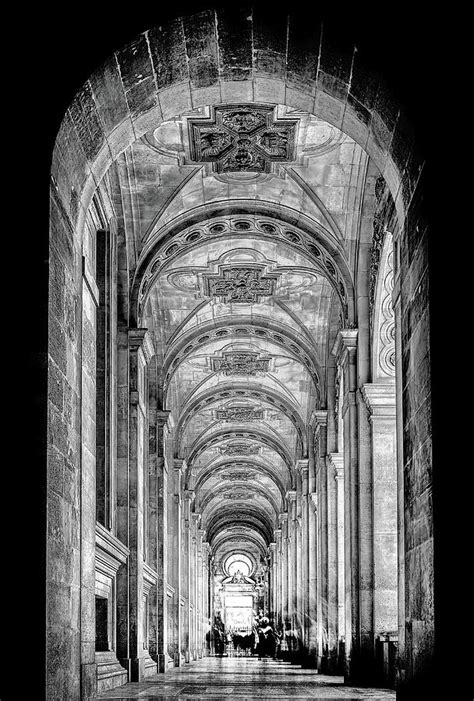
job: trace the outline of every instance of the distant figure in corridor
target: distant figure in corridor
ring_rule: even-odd
[[[274,630],[269,624],[269,618],[263,617],[257,630],[258,636],[258,653],[259,659],[267,657],[275,658],[277,639]]]
[[[215,618],[213,627],[214,645],[216,655],[222,656],[224,654],[225,636],[225,629],[224,624],[219,614],[217,614]]]

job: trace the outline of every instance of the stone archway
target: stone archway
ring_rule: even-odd
[[[118,232],[117,211],[124,217],[133,209],[133,198],[119,204],[107,198],[107,180],[117,178],[116,167],[127,166],[127,148],[166,119],[212,104],[270,103],[308,112],[342,131],[363,149],[385,180],[393,198],[399,224],[395,246],[397,300],[402,353],[406,359],[402,371],[404,388],[420,372],[429,377],[429,359],[420,349],[428,345],[419,323],[410,327],[405,320],[413,308],[422,323],[428,323],[428,304],[426,239],[422,238],[423,228],[414,224],[415,194],[420,168],[397,106],[389,105],[385,89],[381,85],[368,95],[355,51],[334,64],[330,47],[317,30],[313,37],[313,50],[308,50],[308,35],[300,22],[291,19],[270,39],[261,18],[211,11],[148,30],[96,71],[76,97],[67,112],[57,137],[52,169],[51,260],[50,297],[52,328],[50,337],[51,473],[58,460],[66,460],[75,487],[82,496],[82,512],[72,510],[50,484],[49,517],[52,530],[48,545],[49,564],[48,581],[57,594],[49,600],[50,613],[59,609],[61,590],[83,591],[82,606],[73,628],[61,621],[51,631],[51,650],[63,647],[73,656],[79,637],[82,642],[82,690],[93,688],[96,671],[91,625],[94,617],[87,602],[93,585],[89,558],[97,540],[88,496],[94,487],[95,421],[95,361],[93,355],[96,311],[99,297],[94,268],[97,264],[94,231],[110,227]],[[406,631],[406,667],[415,678],[418,665],[430,664],[433,615],[430,606],[433,579],[424,580],[421,608],[412,612],[419,624]],[[408,395],[403,411],[404,431],[404,468],[407,472],[416,464],[418,447],[429,444],[429,381],[421,410]],[[69,562],[63,582],[56,581],[53,569],[65,560],[63,533],[57,519],[66,508],[74,532],[80,525],[82,540],[71,547],[89,579],[78,580],[78,568]],[[112,309],[119,317],[128,311],[131,276],[141,261],[128,240],[120,248],[118,292],[127,302]],[[127,333],[137,377],[132,379],[133,391],[139,392],[140,371],[154,357],[140,328]],[[418,484],[411,484],[405,523],[408,538],[420,510],[426,514]],[[415,551],[407,557],[406,581],[423,581],[422,563]],[[79,693],[77,669],[63,670],[63,684],[72,699]],[[422,545],[424,563],[432,561],[432,544],[429,538]],[[81,309],[82,323],[74,326],[74,303]],[[430,461],[423,459],[417,468],[427,475]],[[140,424],[140,420],[131,408],[126,419]],[[120,366],[124,341],[120,342],[116,362]],[[75,373],[74,362],[82,366],[81,378]],[[410,291],[414,289],[421,291],[414,301]],[[121,320],[129,327],[132,316]],[[250,48],[258,36],[256,51]],[[233,53],[238,39],[239,53]]]

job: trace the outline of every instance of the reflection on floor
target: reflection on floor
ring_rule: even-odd
[[[185,699],[209,699],[229,701],[233,698],[263,701],[267,699],[301,699],[338,700],[342,701],[368,699],[375,701],[394,701],[395,691],[382,689],[365,689],[344,686],[342,677],[327,676],[315,674],[314,670],[304,669],[296,665],[268,659],[260,660],[253,657],[216,658],[209,657],[170,671],[164,674],[151,677],[142,682],[128,684],[122,687],[101,694],[97,698],[108,699],[118,699],[163,700],[177,698],[181,701]]]

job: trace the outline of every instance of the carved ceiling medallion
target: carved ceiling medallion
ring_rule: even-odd
[[[244,471],[238,471],[222,474],[223,479],[230,481],[249,481],[255,479],[257,473],[248,471],[242,470]]]
[[[209,274],[204,274],[204,291],[207,296],[220,298],[223,303],[258,303],[262,296],[269,296],[273,294],[275,282],[278,277],[277,275],[264,275],[262,266],[251,266],[234,265],[219,269],[219,274],[215,275]]]
[[[269,362],[269,358],[259,358],[258,353],[242,352],[231,352],[224,353],[222,358],[211,358],[213,372],[221,373],[227,376],[234,375],[250,375],[255,376],[259,373],[268,372]]]
[[[237,500],[242,500],[253,499],[255,494],[251,493],[253,492],[236,490],[237,491],[228,492],[224,494],[224,498],[228,499]]]
[[[253,421],[263,419],[263,410],[257,410],[252,407],[238,406],[228,407],[225,409],[217,410],[216,415],[218,420],[233,421]]]
[[[211,118],[190,119],[188,123],[191,154],[191,160],[197,162],[211,162],[215,172],[221,173],[234,172],[270,172],[272,162],[289,162],[295,159],[295,136],[298,119],[274,119],[274,108],[267,106],[228,105],[214,108]]]
[[[257,455],[259,452],[259,446],[247,443],[234,443],[220,448],[221,455]]]

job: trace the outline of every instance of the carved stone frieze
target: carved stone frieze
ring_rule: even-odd
[[[235,421],[253,421],[263,419],[263,410],[257,410],[252,407],[238,406],[228,407],[225,409],[217,410],[216,414],[218,420]]]
[[[219,275],[203,275],[205,292],[207,296],[220,298],[223,303],[255,303],[260,301],[262,296],[269,296],[273,294],[276,279],[277,275],[264,275],[262,266],[235,265],[220,269]]]
[[[221,373],[227,376],[232,375],[250,375],[254,376],[260,373],[268,372],[269,362],[269,358],[259,358],[258,353],[244,352],[231,352],[224,353],[222,358],[211,358],[213,372]]]
[[[188,123],[191,160],[197,162],[209,162],[213,164],[213,168],[217,173],[236,172],[270,172],[272,162],[289,162],[295,159],[295,137],[298,120],[292,119],[274,119],[274,108],[266,105],[228,105],[213,108],[211,118],[190,119]]]

